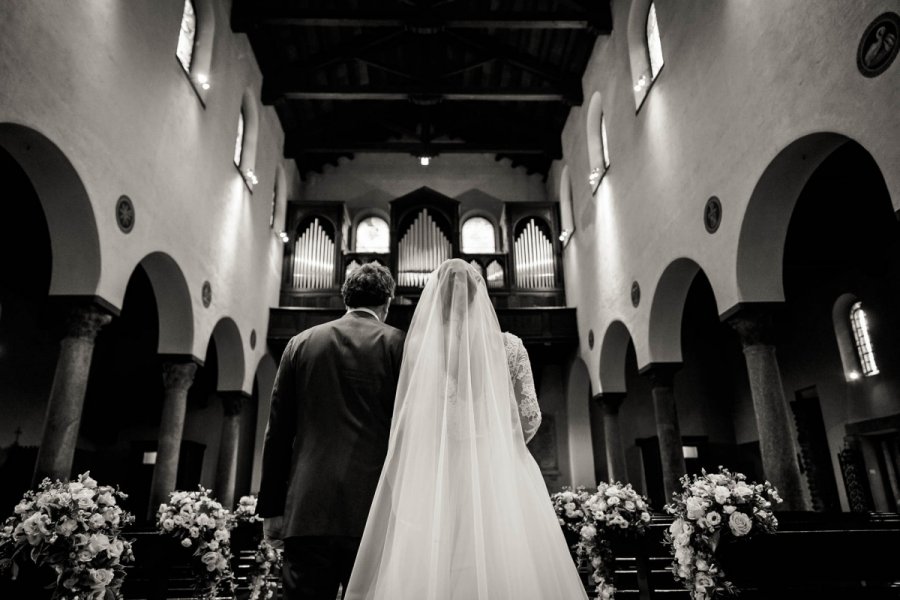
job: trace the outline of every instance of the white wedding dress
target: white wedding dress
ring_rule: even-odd
[[[527,353],[517,337],[502,333],[482,277],[466,262],[456,259],[443,263],[429,279],[413,317],[405,347],[387,455],[345,598],[349,600],[579,600],[587,597],[568,550],[540,471],[525,444],[541,422]]]

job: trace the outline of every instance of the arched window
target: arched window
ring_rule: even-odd
[[[371,216],[361,220],[358,224],[356,229],[355,242],[356,252],[387,253],[390,251],[390,230],[388,224],[383,218],[376,216]]]
[[[587,114],[587,144],[590,168],[589,181],[592,193],[596,192],[610,164],[610,157],[605,118],[602,108],[602,99],[599,92],[595,92],[591,98]]]
[[[560,189],[559,194],[560,210],[562,230],[560,234],[560,240],[565,247],[575,230],[573,198],[571,180],[568,165],[563,167],[560,179]]]
[[[237,129],[237,133],[235,141],[233,161],[235,165],[239,168],[241,167],[243,155],[244,133],[245,123],[244,112],[243,107],[239,114]]]
[[[861,370],[864,376],[871,376],[879,374],[869,333],[866,315],[861,302],[857,301],[851,307],[849,317],[854,341]]]
[[[185,0],[182,17],[181,25],[176,53],[177,58],[186,72],[191,74],[191,69],[194,51],[196,35],[197,21],[195,8],[192,0]]]
[[[492,222],[485,218],[476,216],[470,218],[465,221],[462,227],[462,252],[468,254],[487,254],[496,252],[496,235],[494,226]]]
[[[656,79],[664,64],[664,60],[662,51],[659,31],[656,14],[655,3],[651,3],[649,9],[646,24],[646,37],[650,68],[651,79],[651,83]]]

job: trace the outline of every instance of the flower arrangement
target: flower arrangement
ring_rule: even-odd
[[[282,567],[282,556],[281,551],[273,547],[267,540],[256,538],[254,542],[259,539],[254,555],[254,559],[248,573],[249,589],[249,600],[268,600],[274,597],[278,585],[269,579],[273,572],[278,574]],[[240,524],[250,524],[261,523],[264,519],[257,514],[257,497],[253,495],[241,497],[235,510],[234,514],[236,522]]]
[[[277,590],[277,583],[270,580],[271,573],[279,573],[282,568],[282,552],[274,547],[264,538],[260,543],[254,556],[254,563],[250,570],[248,577],[250,586],[249,600],[269,600],[274,597]]]
[[[614,597],[615,589],[613,582],[614,558],[610,543],[610,532],[617,532],[636,535],[644,534],[651,519],[647,499],[635,491],[630,484],[601,482],[593,494],[582,488],[574,490],[566,489],[553,495],[552,501],[560,523],[565,531],[570,531],[576,534],[572,549],[576,562],[589,565],[592,570],[591,581],[595,584],[598,598],[608,600]]]
[[[761,484],[747,483],[745,476],[720,467],[718,473],[708,473],[704,470],[701,475],[681,477],[682,494],[676,494],[673,501],[664,508],[676,518],[664,536],[673,556],[672,571],[676,579],[682,581],[694,600],[710,600],[720,589],[729,594],[736,591],[715,559],[715,550],[723,538],[745,539],[754,535],[775,532],[778,523],[771,510],[772,504],[781,502],[776,489],[768,482]]]
[[[56,600],[96,600],[111,595],[117,598],[125,575],[123,565],[134,561],[130,542],[121,538],[121,529],[134,521],[133,516],[123,510],[118,502],[128,497],[115,488],[100,485],[86,472],[73,481],[63,482],[44,479],[38,490],[26,492],[0,530],[0,571],[16,570],[28,561],[39,567],[48,566],[56,573],[55,590],[52,597]]]
[[[614,584],[615,560],[610,543],[610,532],[620,532],[629,535],[644,535],[651,518],[647,499],[636,492],[630,484],[600,482],[596,492],[590,495],[584,503],[585,521],[580,530],[580,554],[590,561],[593,572],[590,579],[596,584],[597,597],[603,600],[609,600],[614,597],[616,591]]]
[[[254,495],[250,495],[241,497],[234,512],[234,517],[238,523],[249,523],[262,522],[263,518],[256,514],[257,506],[257,497]]]
[[[211,497],[209,491],[200,486],[198,491],[189,492],[179,491],[171,493],[169,503],[160,504],[157,514],[157,525],[160,532],[165,535],[169,535],[180,541],[181,546],[188,549],[193,548],[194,569],[197,589],[203,598],[215,598],[221,588],[227,590],[232,587],[233,579],[230,542],[231,532],[236,523],[234,516]]]

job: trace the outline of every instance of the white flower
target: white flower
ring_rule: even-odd
[[[701,500],[695,497],[689,497],[686,502],[687,516],[690,520],[695,520],[704,515],[705,508]]]
[[[720,504],[724,504],[728,501],[731,496],[731,492],[728,488],[724,486],[719,485],[714,488],[714,494],[716,502]]]
[[[728,505],[723,508],[723,512],[728,515],[732,514],[733,513],[737,510],[735,506],[731,505]]]
[[[710,526],[715,527],[721,524],[722,518],[719,513],[714,511],[710,511],[706,516],[706,521]]]
[[[742,482],[738,482],[731,494],[738,500],[742,502],[750,498],[754,493],[754,489]]]
[[[191,546],[192,542],[190,538],[187,537],[182,539],[181,544],[182,546],[186,548]]]
[[[750,532],[752,525],[752,519],[744,513],[740,512],[733,512],[729,518],[729,526],[732,533],[736,536],[743,536]]]
[[[669,533],[674,536],[682,532],[683,527],[685,523],[682,519],[678,518],[672,522],[669,528]]]
[[[580,533],[581,537],[587,540],[593,540],[597,533],[596,528],[592,525],[587,525],[582,527]]]
[[[113,579],[114,574],[112,570],[108,569],[89,569],[89,573],[91,581],[91,588],[95,590],[102,590],[109,586]]]
[[[698,558],[695,563],[695,565],[698,571],[706,571],[710,568],[709,567],[708,563],[703,559],[702,558]]]
[[[110,541],[106,534],[98,533],[91,535],[88,545],[88,549],[95,555],[104,550],[109,549]]]

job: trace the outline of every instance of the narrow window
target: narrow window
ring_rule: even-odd
[[[651,74],[651,82],[655,80],[664,64],[664,62],[656,13],[655,4],[651,2],[648,14],[646,26],[647,47],[648,49]]]
[[[604,169],[608,169],[610,165],[610,161],[608,145],[606,125],[605,122],[605,115],[601,114],[600,126],[601,132],[601,144],[604,168]]]
[[[176,54],[177,57],[182,66],[187,73],[191,73],[191,68],[196,36],[196,14],[192,0],[185,0]]]
[[[387,222],[382,218],[375,216],[370,216],[360,221],[356,230],[356,252],[387,253],[390,251],[390,230]]]
[[[473,217],[466,220],[462,227],[462,252],[468,254],[488,254],[496,252],[496,237],[494,225],[487,219],[483,217]]]
[[[243,110],[240,111],[239,116],[236,140],[235,139],[234,155],[233,159],[234,163],[239,168],[241,165],[243,150],[244,126],[244,117]]]
[[[864,376],[872,376],[879,373],[876,363],[869,333],[866,314],[862,306],[861,302],[857,302],[851,306],[850,314],[850,318],[854,341],[861,369]]]

